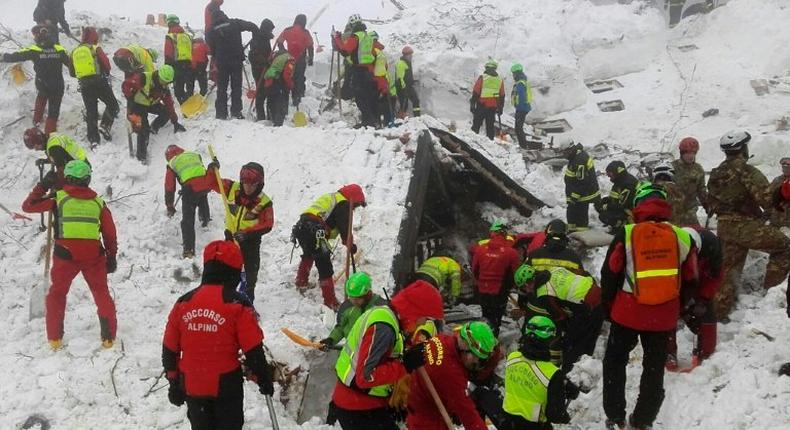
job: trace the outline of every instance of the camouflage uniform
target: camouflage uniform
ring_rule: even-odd
[[[668,221],[674,225],[684,225],[682,222],[682,212],[679,212],[677,208],[682,208],[683,206],[684,195],[678,186],[675,182],[663,181],[658,180],[653,183],[660,186],[666,191],[667,195],[666,200],[672,208],[672,216]]]
[[[758,169],[747,164],[742,156],[729,157],[712,171],[708,183],[709,209],[718,216],[718,235],[722,241],[724,258],[724,281],[714,301],[714,305],[717,317],[721,319],[728,315],[736,301],[737,287],[749,249],[759,250],[769,253],[770,257],[764,281],[764,287],[768,288],[779,284],[786,279],[790,268],[790,239],[773,226],[768,226],[763,219],[763,208],[771,208],[771,196],[767,179]]]
[[[772,207],[769,212],[770,212],[770,219],[769,217],[770,224],[779,227],[790,227],[790,210],[786,209],[784,211],[780,211]],[[772,196],[776,191],[788,177],[783,176],[785,175],[780,175],[771,182],[770,187],[770,192]]]
[[[688,164],[679,159],[673,162],[674,173],[674,179],[678,189],[682,195],[682,199],[677,206],[673,206],[673,217],[678,221],[678,225],[699,225],[699,221],[696,214],[699,206],[706,204],[707,197],[707,193],[705,185],[705,173],[702,167],[697,163]]]

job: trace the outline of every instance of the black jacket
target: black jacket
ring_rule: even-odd
[[[65,17],[64,0],[39,0],[37,5],[33,13],[33,20],[37,23],[42,24],[48,20],[54,25],[59,24],[62,30],[67,33],[70,33],[70,29]]]
[[[272,52],[271,41],[274,37],[272,31],[274,28],[273,22],[265,18],[261,24],[260,31],[251,38],[249,56],[251,65],[256,79],[258,79],[260,74],[270,65]]]
[[[64,89],[63,67],[69,70],[70,59],[65,49],[61,46],[57,44],[46,43],[44,44],[35,44],[14,53],[7,53],[2,55],[2,62],[12,62],[33,61],[34,66],[36,87],[39,91],[58,93],[62,93]]]
[[[633,207],[633,200],[638,182],[637,178],[627,172],[623,172],[614,179],[612,188],[608,196],[604,200],[600,211],[600,217],[602,222],[607,225],[617,227],[621,226],[626,223],[629,217],[629,212]]]
[[[569,163],[565,172],[566,197],[572,202],[593,202],[600,197],[599,186],[597,179],[597,175],[592,158],[584,150],[579,143],[569,158]]]
[[[554,267],[562,267],[578,274],[585,274],[586,272],[582,264],[581,257],[574,251],[567,247],[567,243],[561,240],[548,238],[541,247],[532,251],[527,258],[527,264],[538,267],[538,269],[543,269],[547,266]]]
[[[242,64],[245,58],[244,49],[242,42],[241,32],[246,31],[252,32],[254,37],[260,29],[254,23],[238,19],[230,19],[221,11],[216,11],[213,16],[214,20],[213,25],[207,36],[207,42],[217,62],[218,67],[229,66],[238,66]]]

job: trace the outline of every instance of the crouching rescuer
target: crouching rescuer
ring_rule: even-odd
[[[240,281],[243,260],[241,251],[234,241],[215,241],[207,244],[203,254],[204,265],[201,285],[180,297],[169,314],[163,340],[162,360],[169,386],[168,399],[174,406],[181,406],[186,402],[188,409],[187,415],[193,429],[219,429],[228,430],[241,429],[244,422],[243,399],[243,380],[244,376],[258,384],[261,393],[270,396],[274,390],[270,371],[263,350],[263,333],[256,320],[255,312],[250,301],[235,290]],[[239,350],[244,354],[243,364],[239,360]]]

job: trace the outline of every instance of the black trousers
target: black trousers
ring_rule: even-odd
[[[86,111],[86,118],[88,141],[93,144],[97,144],[101,141],[98,129],[98,101],[104,102],[105,108],[101,120],[102,129],[109,130],[111,127],[120,110],[119,104],[107,79],[99,76],[83,78],[79,83],[80,89]]]
[[[587,228],[589,225],[589,207],[592,202],[568,202],[567,205],[566,213],[568,228],[571,232],[579,228]]]
[[[525,119],[528,113],[529,112],[523,111],[516,111],[515,116],[515,129],[519,146],[523,149],[527,149],[527,144],[526,137],[523,126],[524,128]]]
[[[176,62],[174,66],[175,73],[173,85],[173,89],[175,97],[179,104],[181,104],[194,93],[194,79],[192,75],[191,62],[187,61]],[[189,86],[190,81],[192,83],[191,90]]]
[[[277,79],[270,87],[265,90],[268,110],[270,118],[274,126],[282,126],[288,113],[288,105],[289,91],[281,81],[281,79]]]
[[[243,378],[240,370],[220,376],[219,389],[217,397],[187,397],[186,402],[188,409],[187,414],[192,430],[241,430],[244,423],[243,402],[244,395],[243,388]]]
[[[355,101],[361,114],[361,122],[363,126],[367,126],[376,127],[379,123],[378,118],[379,118],[377,106],[378,104],[378,91],[370,71],[363,67],[355,67],[352,69],[353,75],[352,82]]]
[[[147,148],[152,130],[157,131],[169,121],[169,114],[166,107],[161,103],[156,103],[150,106],[145,106],[132,102],[128,102],[129,108],[131,112],[140,116],[142,127],[137,133],[137,139],[136,158],[142,162],[147,162]],[[153,113],[156,117],[153,122],[149,123],[148,115]]]
[[[232,116],[241,116],[243,107],[242,104],[242,71],[243,63],[229,65],[218,63],[217,86],[217,95],[215,103],[216,117],[219,119],[227,119],[228,115],[228,85],[231,92],[230,99],[231,104],[230,111]]]
[[[487,294],[478,294],[478,301],[481,306],[482,315],[489,323],[493,330],[494,334],[498,336],[502,318],[505,312],[507,303],[507,296],[502,294],[495,295]]]
[[[640,340],[644,351],[642,363],[643,369],[640,382],[639,395],[633,413],[634,425],[652,425],[659,411],[664,398],[663,382],[664,378],[664,367],[667,355],[667,340],[672,332],[651,332],[634,330],[612,322],[603,363],[603,400],[604,408],[607,418],[619,422],[624,422],[626,417],[626,401],[625,397],[626,369],[631,351]]]
[[[472,130],[476,133],[478,133],[484,121],[485,123],[487,137],[491,140],[493,140],[495,135],[494,124],[496,112],[496,109],[492,108],[488,108],[481,105],[478,105],[473,116]]]
[[[205,96],[207,92],[208,88],[208,78],[207,69],[208,63],[204,62],[202,63],[198,63],[195,68],[191,72],[191,79],[187,82],[186,87],[187,93],[191,95],[194,94],[195,81],[197,81],[199,85],[201,95]]]
[[[603,310],[601,306],[586,313],[575,313],[568,322],[563,338],[563,361],[562,370],[568,373],[581,356],[586,354],[592,356],[598,338],[600,334],[601,328],[604,318]]]
[[[302,97],[304,97],[305,91],[305,85],[306,77],[305,79],[306,65],[306,55],[302,55],[300,59],[295,62],[294,73],[293,77],[294,85],[292,93],[293,106],[297,106],[300,102]]]
[[[239,243],[244,263],[244,268],[246,279],[246,292],[251,301],[254,301],[256,287],[260,265],[260,248],[262,235],[258,233],[253,233],[246,236],[244,240]]]
[[[256,96],[255,100],[256,120],[260,121],[267,119],[266,110],[266,91],[263,87],[264,82],[261,75],[265,74],[266,68],[262,65],[257,65],[253,64],[252,67],[253,77],[256,83]]]
[[[335,415],[343,430],[399,430],[394,417],[390,410],[384,408],[362,411],[348,410],[335,406]]]
[[[379,93],[378,106],[378,112],[382,115],[383,119],[383,125],[387,125],[393,123],[394,119],[394,104],[389,94],[385,94],[383,95]]]
[[[408,86],[405,88],[399,89],[398,93],[399,105],[399,111],[404,113],[408,111],[409,103],[410,101],[413,109],[419,112],[420,107],[420,103],[419,98],[416,91],[413,86]]]
[[[190,186],[187,185],[182,187],[181,191],[182,213],[181,227],[183,247],[184,251],[195,251],[195,212],[197,208],[199,219],[203,222],[207,222],[210,218],[210,214],[207,197],[208,191],[198,192],[194,192]]]
[[[334,273],[331,257],[331,251],[327,239],[318,244],[317,235],[321,235],[320,231],[325,233],[323,225],[317,221],[310,219],[301,219],[294,227],[293,234],[302,250],[302,257],[308,257],[313,259],[319,274],[319,280],[332,277]]]

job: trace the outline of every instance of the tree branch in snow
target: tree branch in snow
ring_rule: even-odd
[[[156,387],[161,379],[165,374],[164,370],[156,377],[154,382],[149,389],[143,396],[143,399],[147,397],[152,393],[162,389],[163,388],[167,386],[168,385],[164,385],[160,387]]]
[[[108,201],[105,203],[114,203],[130,197],[133,197],[147,194],[147,191],[140,191],[142,192],[133,193],[125,195],[120,196],[114,199]]]
[[[117,399],[119,397],[118,395],[117,388],[115,380],[114,373],[117,367],[120,360],[124,357],[125,357],[125,350],[124,346],[123,341],[120,342],[121,354],[116,360],[110,372],[111,380],[113,388],[114,393]]]
[[[21,43],[17,41],[13,34],[12,30],[7,27],[4,24],[0,23],[0,43],[8,41],[12,42],[20,48],[25,48]]]

